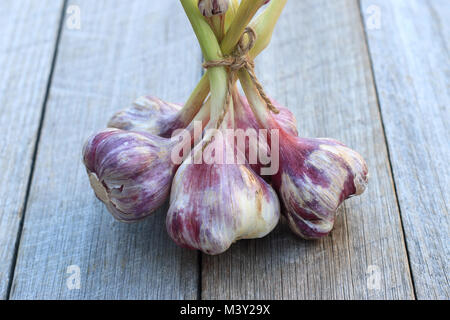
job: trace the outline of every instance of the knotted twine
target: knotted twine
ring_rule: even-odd
[[[275,107],[265,92],[263,87],[257,78],[254,70],[255,68],[255,64],[250,58],[248,54],[255,44],[257,35],[253,28],[247,26],[234,51],[231,55],[227,56],[220,60],[208,61],[203,64],[203,68],[207,69],[215,67],[228,67],[231,73],[228,78],[228,90],[226,98],[225,105],[223,112],[217,123],[217,129],[221,124],[225,117],[232,93],[233,81],[232,75],[241,69],[246,70],[249,75],[259,94],[267,106],[267,107],[272,113],[279,114],[280,111]],[[245,43],[244,35],[248,34],[248,43]]]

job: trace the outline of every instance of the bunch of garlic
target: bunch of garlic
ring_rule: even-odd
[[[166,222],[167,231],[173,240],[181,246],[202,251],[208,254],[221,254],[238,240],[264,237],[275,228],[282,213],[295,234],[307,239],[316,239],[326,236],[333,228],[338,208],[345,199],[364,192],[368,179],[368,167],[361,156],[341,143],[331,139],[308,139],[299,137],[295,118],[289,110],[264,95],[251,75],[252,63],[247,63],[251,55],[256,56],[268,42],[286,0],[271,2],[253,25],[259,32],[254,48],[261,48],[257,53],[249,49],[229,64],[218,64],[209,69],[184,106],[165,102],[155,97],[141,97],[128,108],[115,114],[108,123],[109,128],[90,137],[83,148],[83,158],[92,187],[98,199],[102,201],[116,219],[126,222],[138,221],[152,214],[170,198]],[[260,7],[269,2],[264,0],[243,0],[240,4],[236,1],[220,0],[180,0],[198,38],[206,60],[230,61],[225,55],[241,48],[245,42],[244,29]],[[250,140],[238,144],[235,132],[240,131],[264,131],[268,133],[268,139],[254,143]],[[270,155],[271,164],[253,155]],[[239,79],[246,96],[241,95],[235,83]],[[269,169],[275,162],[276,170],[268,175]]]

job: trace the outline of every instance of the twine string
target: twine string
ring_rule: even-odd
[[[216,67],[228,67],[232,74],[244,68],[248,73],[259,94],[271,112],[278,115],[280,111],[275,107],[265,92],[263,87],[255,73],[255,64],[250,58],[248,54],[255,44],[257,35],[254,29],[250,27],[247,27],[239,41],[237,46],[233,54],[229,56],[227,56],[220,60],[210,61],[205,62],[202,66],[206,69]],[[232,83],[232,78],[230,74],[228,84],[228,91],[224,109],[227,109],[230,100]],[[245,35],[248,34],[248,42],[245,44]]]
[[[220,60],[210,61],[205,62],[202,66],[206,69],[216,67],[225,67],[229,68],[230,72],[228,76],[227,91],[224,108],[216,124],[216,129],[219,129],[224,120],[228,110],[232,94],[232,90],[234,83],[233,74],[242,69],[245,69],[248,73],[259,94],[271,112],[278,115],[280,111],[275,107],[265,92],[263,87],[256,75],[254,70],[255,68],[255,64],[250,58],[248,54],[255,44],[257,35],[253,28],[247,27],[239,41],[237,46],[232,55],[227,56]],[[214,138],[214,135],[202,146],[202,151],[204,151]],[[248,34],[248,42],[245,44],[245,35]]]

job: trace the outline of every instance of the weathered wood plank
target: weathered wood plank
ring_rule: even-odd
[[[165,227],[165,208],[140,224],[126,225],[115,221],[93,195],[81,159],[81,148],[87,137],[95,131],[104,128],[110,115],[143,94],[153,94],[169,101],[179,102],[186,99],[201,75],[201,54],[188,21],[178,1],[116,0],[76,0],[68,3],[78,5],[81,13],[81,30],[64,29],[62,36],[36,164],[11,293],[11,299],[157,299],[196,299],[198,286],[198,253],[179,249],[168,237]],[[72,274],[66,272],[71,265],[79,266],[81,273],[81,285],[79,290],[69,290],[65,283]],[[76,269],[69,269],[76,277]]]
[[[301,1],[289,1],[275,33],[272,45],[257,61],[262,81],[274,98],[294,111],[298,119],[301,135],[311,137],[333,137],[339,139],[360,152],[368,162],[371,173],[371,180],[366,194],[348,201],[343,207],[335,229],[331,236],[320,241],[308,242],[295,238],[284,224],[274,233],[263,240],[243,241],[233,246],[229,253],[216,257],[203,256],[202,285],[202,299],[232,298],[265,299],[410,299],[414,297],[400,221],[383,133],[358,4],[355,0],[306,0]]]
[[[16,242],[23,214],[23,210],[41,116],[46,95],[47,84],[51,73],[52,63],[62,11],[63,1],[46,0],[44,1],[8,0],[0,2],[0,121],[0,133],[2,140],[0,148],[0,299],[6,299],[8,286],[11,276],[11,270],[15,257]]]
[[[448,165],[450,157],[449,141],[450,137],[450,114],[448,109],[450,105],[450,9],[449,2],[445,0],[419,0],[403,1],[363,0],[361,8],[365,16],[370,53],[372,58],[375,78],[392,164],[393,171],[405,233],[416,294],[419,299],[450,299],[449,267],[450,255],[450,222],[448,209],[450,177]]]

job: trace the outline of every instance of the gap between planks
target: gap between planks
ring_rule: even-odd
[[[284,224],[263,240],[247,241],[236,244],[224,255],[214,258],[203,255],[202,298],[209,299],[243,297],[247,299],[261,298],[320,299],[347,299],[414,298],[409,268],[399,218],[398,204],[393,189],[391,171],[388,161],[382,126],[376,101],[373,75],[367,71],[370,67],[361,20],[361,14],[357,0],[343,1],[338,2],[318,1],[289,2],[279,26],[278,39],[274,36],[274,42],[281,46],[278,50],[269,49],[260,57],[265,63],[265,71],[261,78],[264,85],[295,113],[305,136],[334,136],[341,140],[357,144],[369,161],[374,175],[368,191],[361,197],[350,201],[341,208],[340,223],[330,237],[320,242],[303,242],[293,238]],[[383,288],[377,293],[366,289],[366,267],[372,264],[380,265],[383,269]],[[291,65],[288,69],[280,70],[283,60],[280,56],[282,50]],[[363,206],[368,209],[367,215],[357,215]],[[348,119],[341,118],[347,111],[353,116]],[[311,14],[300,15],[306,10],[311,10]],[[304,102],[304,108],[294,108]],[[317,32],[317,36],[311,36],[311,32]],[[283,254],[277,253],[282,248]],[[330,116],[334,111],[336,116]]]
[[[380,99],[377,82],[375,76],[373,60],[370,49],[370,45],[368,40],[367,27],[364,21],[364,10],[362,4],[362,0],[357,0],[360,12],[360,20],[362,27],[364,31],[364,37],[367,55],[369,60],[370,66],[370,71],[375,91],[376,101],[377,106],[381,124],[382,128],[383,137],[385,142],[388,161],[389,170],[391,175],[391,181],[393,188],[394,192],[394,196],[399,213],[399,217],[402,234],[403,243],[405,250],[408,263],[408,270],[411,283],[415,300],[417,300],[417,294],[414,280],[414,276],[411,270],[411,264],[408,247],[405,236],[405,231],[403,219],[402,214],[402,210],[399,202],[396,182],[392,164],[391,152],[389,142],[387,138],[383,115],[380,103]]]
[[[127,2],[106,0],[93,2],[85,0],[76,2],[82,9],[82,28],[78,30],[64,30],[61,41],[45,117],[18,255],[10,299],[197,299],[198,254],[177,247],[169,238],[165,230],[163,220],[166,205],[158,213],[139,224],[128,225],[116,222],[96,199],[89,186],[79,153],[82,145],[89,134],[105,127],[105,116],[125,107],[139,96],[150,93],[175,102],[184,100],[200,78],[200,51],[196,45],[195,38],[180,6],[174,7],[173,2],[149,2],[142,0]],[[70,290],[66,285],[67,266],[80,265],[82,281],[80,290]],[[182,75],[172,71],[185,67]],[[183,52],[178,49],[180,43],[187,48]],[[167,23],[175,16],[173,23]]]
[[[58,54],[58,49],[63,29],[67,6],[67,0],[63,0],[63,5],[61,11],[57,34],[55,41],[55,46],[54,48],[49,76],[47,82],[44,100],[41,108],[41,112],[36,140],[33,149],[31,167],[30,173],[27,182],[25,197],[23,205],[23,213],[20,220],[19,227],[16,238],[16,242],[14,248],[13,260],[11,266],[8,279],[8,286],[6,292],[6,300],[9,300],[13,282],[19,247],[24,223],[31,186],[33,178],[38,149],[44,120],[46,111],[46,107],[52,82],[53,76]]]
[[[448,90],[448,42],[450,31],[446,18],[450,12],[446,0],[413,0],[409,1],[361,0],[363,7],[374,8],[372,12],[366,11],[364,16],[366,23],[377,23],[371,28],[367,27],[366,35],[372,60],[373,71],[378,91],[379,106],[383,116],[386,136],[389,143],[392,172],[394,176],[398,202],[401,210],[404,232],[417,299],[445,299],[449,298],[448,259],[449,255],[448,236],[449,225],[448,214],[448,176],[447,164],[450,153],[447,142],[449,135],[447,124],[449,120],[447,109],[449,99]]]

